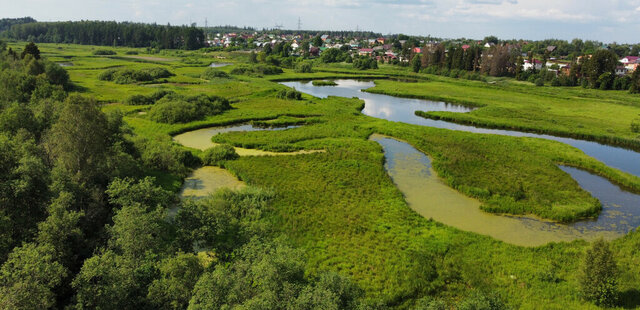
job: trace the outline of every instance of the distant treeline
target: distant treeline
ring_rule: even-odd
[[[27,23],[32,23],[36,22],[36,20],[30,17],[23,17],[21,18],[8,18],[0,19],[0,32],[2,32],[8,30],[14,25],[22,24]]]
[[[67,22],[34,22],[21,24],[14,23],[5,35],[11,39],[49,43],[67,43],[110,46],[149,47],[167,49],[186,49],[191,50],[203,47],[205,42],[204,32],[200,28],[184,26],[179,26],[107,21],[71,21]]]

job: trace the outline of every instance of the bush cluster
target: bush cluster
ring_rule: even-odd
[[[202,119],[207,116],[219,114],[226,110],[230,109],[230,105],[227,99],[215,96],[209,96],[201,94],[199,95],[186,97],[178,95],[168,95],[157,101],[155,105],[149,110],[149,117],[154,121],[164,123],[184,123],[196,120]]]
[[[353,67],[356,69],[362,70],[373,69],[378,69],[378,65],[376,60],[369,57],[359,57],[353,60]]]
[[[143,82],[152,81],[161,78],[166,78],[175,75],[168,70],[164,68],[155,67],[151,68],[137,70],[129,69],[110,69],[102,72],[98,77],[99,80],[108,81],[112,81],[118,84],[130,84],[138,82]]]
[[[115,51],[111,50],[100,49],[95,51],[92,53],[95,55],[103,56],[106,55],[116,55],[117,53]]]
[[[221,144],[216,146],[215,146],[204,151],[203,158],[203,163],[206,165],[219,165],[220,162],[226,160],[231,160],[236,159],[240,156],[236,152],[233,146],[226,144]]]
[[[274,75],[278,74],[283,73],[282,69],[276,66],[272,65],[256,64],[258,65],[242,65],[235,68],[231,71],[231,74],[240,75]]]
[[[281,89],[276,95],[276,97],[281,99],[296,100],[302,100],[302,94],[294,89]]]
[[[214,68],[208,68],[202,73],[201,77],[202,79],[211,80],[215,78],[227,78],[231,77],[225,72]]]

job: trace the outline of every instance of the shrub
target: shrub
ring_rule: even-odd
[[[636,118],[631,122],[631,131],[635,133],[640,133],[640,117]]]
[[[126,100],[125,98],[124,104],[131,105],[149,105],[154,103],[154,101],[150,98],[144,95],[137,94],[135,95],[129,96]]]
[[[281,89],[276,95],[276,97],[281,99],[296,100],[302,100],[302,94],[294,89]]]
[[[236,152],[233,146],[226,144],[221,144],[216,146],[215,146],[204,151],[203,158],[203,163],[206,165],[219,165],[220,162],[226,160],[231,160],[236,159],[240,156]]]
[[[93,52],[94,55],[116,55],[117,53],[115,51],[111,50],[100,49]]]
[[[98,75],[98,79],[104,81],[112,81],[113,79],[113,75],[119,70],[117,69],[109,69],[104,71]]]
[[[184,97],[177,95],[169,95],[157,101],[155,105],[150,109],[149,114],[150,119],[163,123],[184,123],[196,120],[202,119],[207,116],[219,114],[230,108],[228,100],[220,97],[201,94],[196,96],[188,97]]]
[[[617,299],[617,266],[608,243],[601,239],[593,242],[592,247],[587,250],[581,269],[580,279],[581,291],[582,295],[586,300],[591,301],[598,305],[605,306],[610,306],[614,305]]]
[[[561,86],[560,80],[556,77],[554,77],[551,82],[551,86],[557,87]]]
[[[145,167],[157,170],[168,171],[173,173],[185,175],[188,171],[188,168],[197,166],[201,164],[200,159],[188,151],[181,147],[169,142],[159,141],[149,141],[145,139],[137,139],[135,142],[136,147],[140,152],[141,159]]]
[[[544,86],[544,79],[540,78],[537,78],[535,81],[535,85],[539,87],[542,86]]]
[[[353,67],[357,69],[363,70],[372,69],[378,69],[377,61],[374,59],[367,57],[359,57],[353,61]]]
[[[239,66],[235,68],[231,71],[231,74],[240,75],[273,75],[283,73],[282,69],[276,66],[272,65],[265,65],[259,64],[257,65],[245,65]]]
[[[208,68],[202,73],[201,77],[202,79],[211,80],[215,78],[229,78],[229,76],[226,72],[213,68]]]
[[[136,55],[140,54],[136,51],[128,51],[124,53],[127,55]]]
[[[112,81],[118,84],[129,84],[139,82],[152,81],[159,78],[164,78],[168,77],[173,76],[173,73],[164,68],[154,67],[156,68],[151,68],[138,70],[128,69],[109,69],[101,73],[98,77],[98,79],[106,81]]]
[[[299,73],[312,73],[313,71],[313,67],[312,63],[307,61],[308,62],[302,62],[297,65],[295,71]]]

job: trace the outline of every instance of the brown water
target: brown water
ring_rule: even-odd
[[[434,172],[429,158],[405,142],[379,135],[372,135],[370,139],[376,141],[383,147],[386,159],[385,168],[398,188],[404,195],[409,206],[420,215],[460,229],[489,236],[508,243],[524,246],[538,246],[549,242],[570,241],[578,239],[593,240],[601,237],[609,240],[623,235],[635,227],[634,223],[638,218],[622,211],[626,203],[630,208],[639,207],[640,196],[625,192],[619,189],[620,193],[614,197],[603,196],[600,192],[610,193],[615,186],[604,179],[594,175],[582,176],[583,180],[588,179],[594,186],[586,189],[603,202],[603,211],[598,220],[581,222],[568,225],[545,221],[532,217],[503,216],[484,212],[479,208],[481,204],[478,200],[470,198],[447,186]],[[586,173],[579,170],[571,172],[569,168],[563,168],[573,176],[577,173]],[[624,201],[615,201],[616,197],[625,197]]]
[[[173,140],[183,145],[194,149],[205,150],[219,144],[212,142],[212,137],[218,134],[229,132],[248,131],[263,131],[267,130],[271,131],[280,130],[284,130],[299,127],[297,126],[292,126],[273,128],[256,127],[249,124],[219,127],[212,127],[195,130],[174,136]],[[307,154],[321,152],[318,150],[302,150],[294,152],[273,152],[253,149],[249,149],[236,147],[235,150],[241,156],[275,156]]]
[[[206,197],[218,190],[222,188],[240,189],[246,186],[246,184],[238,179],[228,171],[222,168],[210,166],[205,166],[194,171],[190,176],[185,179],[183,188],[180,194],[181,198],[201,198]]]

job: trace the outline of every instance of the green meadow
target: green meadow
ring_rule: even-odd
[[[610,168],[570,146],[557,142],[536,139],[466,133],[379,120],[359,113],[364,103],[356,98],[316,98],[302,94],[302,100],[280,99],[276,94],[285,88],[276,81],[301,79],[318,80],[345,78],[375,79],[376,87],[367,91],[398,96],[430,99],[478,106],[477,110],[465,114],[434,112],[420,114],[426,117],[490,127],[509,128],[577,137],[636,147],[640,141],[630,128],[630,122],[640,114],[640,97],[614,91],[540,87],[508,80],[468,81],[411,73],[410,69],[383,65],[377,70],[354,70],[348,64],[316,65],[313,73],[299,73],[287,68],[280,75],[232,75],[233,68],[249,59],[246,53],[215,53],[171,51],[149,56],[144,49],[108,48],[117,52],[115,56],[97,56],[92,53],[105,47],[41,44],[39,49],[51,61],[73,63],[68,69],[74,92],[94,97],[101,102],[104,111],[120,111],[131,130],[132,138],[173,145],[197,156],[203,155],[197,150],[184,148],[172,142],[171,137],[182,132],[205,127],[251,122],[263,126],[301,125],[296,128],[278,131],[235,132],[216,135],[213,142],[269,151],[326,150],[326,152],[292,156],[247,156],[223,162],[223,166],[247,184],[274,191],[274,197],[269,206],[268,220],[297,247],[302,248],[307,258],[305,273],[315,275],[325,271],[334,271],[351,278],[363,288],[368,298],[381,300],[392,308],[409,309],[426,300],[443,300],[450,308],[464,298],[477,292],[504,300],[509,307],[525,309],[588,309],[597,307],[582,300],[579,293],[578,268],[589,243],[580,240],[568,243],[553,243],[539,247],[514,246],[485,236],[459,230],[422,217],[410,209],[384,169],[385,160],[380,145],[367,139],[372,133],[380,133],[406,141],[432,158],[435,171],[451,187],[468,196],[478,199],[486,212],[534,216],[555,221],[570,222],[599,216],[600,203],[559,168],[559,164],[581,168],[600,175],[634,192],[640,193],[640,178]],[[133,95],[150,95],[159,90],[170,90],[183,95],[205,94],[223,97],[231,101],[231,110],[187,123],[166,124],[152,121],[148,116],[151,105],[126,105],[124,100]],[[632,232],[611,242],[619,267],[620,307],[640,306],[640,233]],[[122,84],[99,80],[98,76],[106,70],[115,68],[140,69],[163,67],[175,75],[142,83]],[[153,170],[163,185],[176,191],[185,174]],[[219,69],[229,76],[204,79],[202,75],[212,61],[233,64]],[[400,82],[398,78],[414,79],[418,82]],[[125,54],[135,50],[137,55]]]

